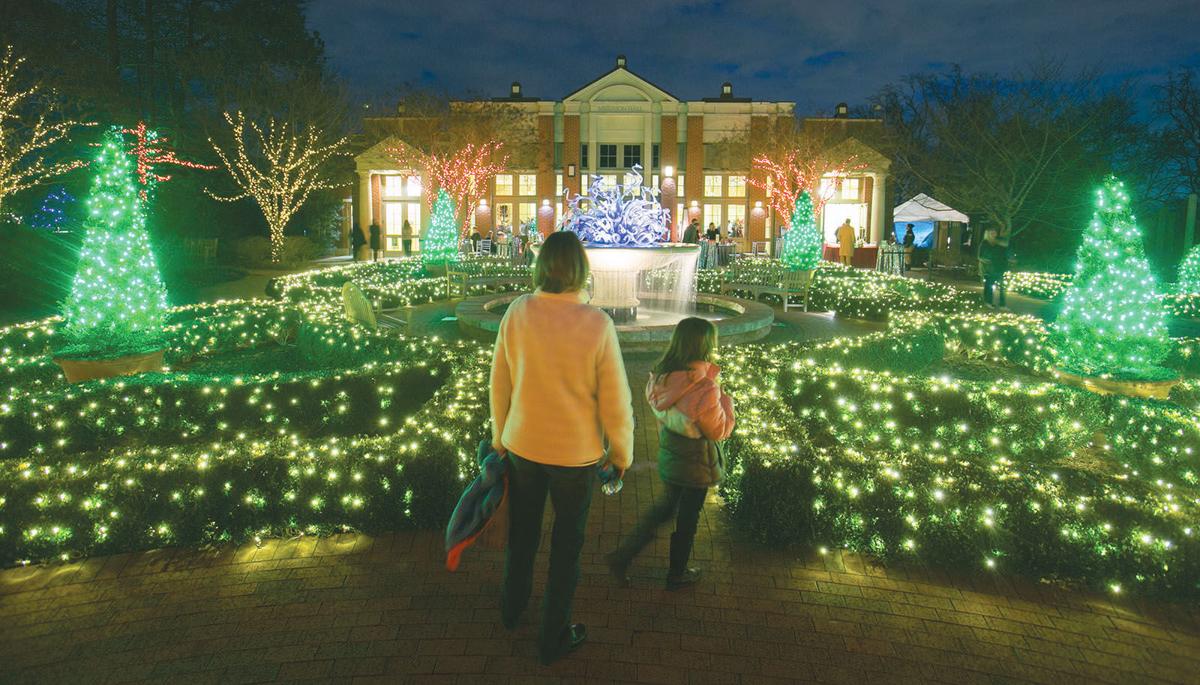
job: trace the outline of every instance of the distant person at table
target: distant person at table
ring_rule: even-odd
[[[836,235],[839,246],[839,254],[840,262],[846,266],[851,266],[855,249],[856,233],[848,217],[843,224],[838,227]]]
[[[372,223],[369,228],[369,244],[373,262],[379,259],[381,251],[381,229],[378,224]]]
[[[720,236],[719,231],[714,223],[710,223],[706,232],[706,237],[710,242],[714,242],[718,240]]]
[[[906,231],[903,240],[903,244],[905,268],[908,269],[912,268],[913,255],[915,251],[915,238],[914,225],[910,223],[906,225]]]
[[[984,301],[987,305],[1002,308],[1006,308],[1006,296],[1003,281],[1007,269],[1008,255],[1007,246],[999,238],[997,231],[989,228],[984,234],[984,240],[980,247],[979,258],[980,273],[983,281],[983,293]],[[994,298],[994,292],[998,287],[999,291],[998,298]]]
[[[683,235],[683,242],[687,244],[699,244],[699,224],[694,218],[686,228]]]
[[[477,253],[479,250],[480,241],[482,240],[482,237],[478,230],[474,230],[471,235],[470,238],[473,253]]]
[[[411,255],[412,241],[413,236],[412,227],[408,219],[405,219],[402,228],[402,239],[403,253],[406,257]]]

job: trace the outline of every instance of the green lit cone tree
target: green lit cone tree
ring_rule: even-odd
[[[1174,375],[1159,365],[1170,351],[1165,309],[1157,289],[1157,284],[1145,255],[1142,234],[1131,211],[1129,198],[1123,183],[1110,175],[1097,192],[1095,213],[1079,249],[1073,283],[1065,293],[1061,311],[1053,326],[1054,345],[1064,370],[1084,375],[1110,377],[1123,380],[1161,380]]]
[[[458,246],[459,226],[453,201],[445,188],[439,190],[432,208],[430,228],[421,243],[422,260],[425,265],[443,265],[456,259]]]
[[[813,270],[818,266],[822,257],[823,242],[816,226],[813,202],[807,191],[801,191],[796,199],[791,220],[791,228],[785,235],[780,260],[788,270],[795,271]]]
[[[133,162],[126,152],[121,129],[113,128],[104,137],[91,167],[95,174],[92,189],[86,202],[87,212],[83,225],[85,233],[71,291],[62,304],[64,346],[57,353],[63,357],[106,357],[150,351],[158,348],[168,304],[165,288],[160,276],[146,226],[146,220]]]
[[[1200,294],[1200,245],[1195,245],[1188,251],[1178,267],[1176,290],[1177,294],[1192,295]]]

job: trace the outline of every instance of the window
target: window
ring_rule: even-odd
[[[629,169],[636,165],[642,164],[642,145],[624,145],[624,150],[623,167]]]
[[[617,162],[617,144],[599,144],[599,168],[606,169],[616,168]]]
[[[731,204],[726,206],[726,218],[730,226],[736,223],[740,223],[742,228],[744,229],[746,225],[745,219],[746,209],[744,205],[737,205]]]
[[[495,194],[498,196],[509,196],[513,195],[513,178],[511,174],[500,174],[495,177]]]
[[[705,177],[704,193],[705,197],[720,197],[722,194],[722,179],[720,175],[706,175]]]
[[[524,196],[529,196],[536,195],[536,174],[520,174],[518,178],[519,183],[518,186],[519,195]]]
[[[653,174],[651,177],[651,187],[655,189],[660,189],[660,179],[658,174]]]
[[[721,223],[722,217],[722,208],[720,204],[705,204],[703,210],[703,221],[702,230],[707,230],[710,224],[718,228],[724,234],[723,227]]]
[[[745,177],[743,176],[732,175],[728,177],[728,197],[745,197]]]
[[[651,167],[655,169],[660,168],[660,144],[655,142],[652,146],[652,154]]]
[[[518,206],[518,224],[523,225],[536,218],[536,203],[520,203]]]
[[[389,175],[383,177],[383,195],[390,197],[402,197],[404,194],[404,187],[405,177],[397,175]]]
[[[615,188],[618,183],[618,178],[616,174],[601,174],[602,183],[603,187],[608,188]]]
[[[564,186],[563,181],[563,174],[559,173],[560,174],[556,174],[555,185],[555,193],[556,197],[562,197],[563,193]]]
[[[495,227],[511,227],[512,217],[512,205],[509,203],[498,203],[495,208]]]
[[[685,179],[684,174],[678,173],[676,176],[676,181],[677,195],[681,196],[684,194],[686,186],[685,185]]]
[[[556,210],[555,218],[555,222],[556,226],[561,221],[563,216],[564,206],[562,202],[558,202],[555,206],[555,212]]]
[[[589,168],[588,148],[588,144],[581,144],[580,149],[580,168],[585,169]]]
[[[681,235],[686,224],[690,222],[690,220],[685,213],[683,202],[676,205],[676,212],[674,216],[674,221]]]
[[[842,180],[840,195],[842,199],[851,200],[858,200],[860,193],[861,178],[846,178]]]

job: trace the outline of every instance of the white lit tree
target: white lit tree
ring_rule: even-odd
[[[37,85],[22,88],[18,83],[18,75],[24,59],[13,56],[13,49],[9,45],[0,56],[0,209],[10,196],[81,166],[83,162],[78,160],[55,162],[47,155],[50,148],[67,139],[72,128],[80,124],[72,120],[57,118],[53,107],[38,105],[45,92]]]
[[[325,144],[319,131],[313,126],[297,132],[290,124],[270,119],[262,126],[255,122],[248,122],[242,112],[224,115],[232,133],[232,147],[224,149],[210,138],[210,143],[240,192],[227,197],[205,189],[213,199],[229,202],[250,198],[259,206],[268,225],[271,243],[272,261],[280,260],[286,225],[303,206],[313,192],[337,187],[329,163],[335,158],[346,154],[346,137]]]

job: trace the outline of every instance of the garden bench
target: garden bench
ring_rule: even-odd
[[[811,286],[814,270],[805,271],[785,271],[780,282],[769,284],[741,282],[737,281],[735,275],[734,280],[722,284],[721,289],[722,294],[727,294],[731,292],[751,292],[755,301],[765,294],[779,295],[783,303],[783,308],[786,313],[790,307],[789,301],[792,296],[799,296],[803,298],[803,311],[808,311]]]

